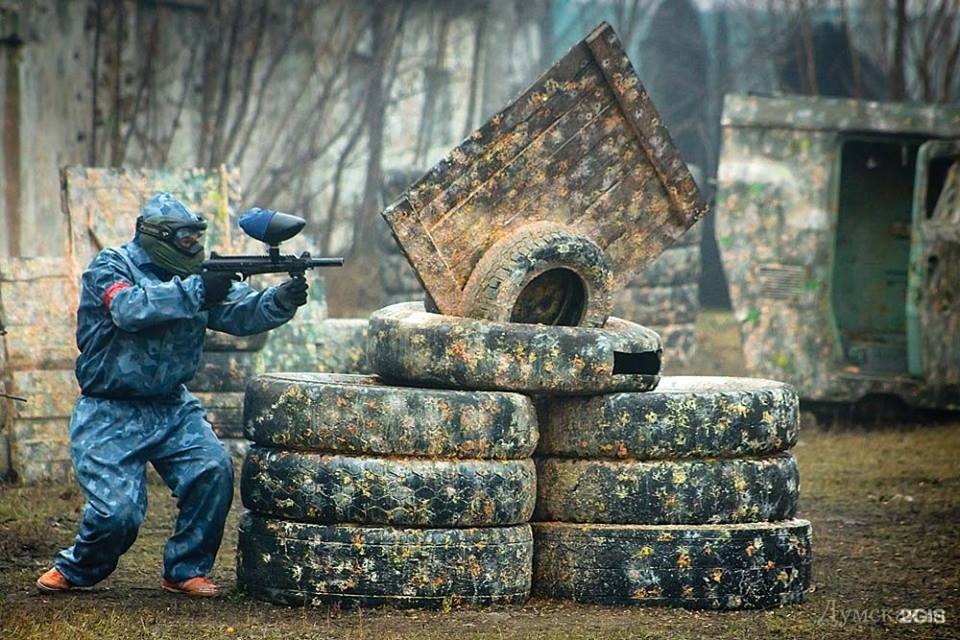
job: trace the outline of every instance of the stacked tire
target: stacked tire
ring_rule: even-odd
[[[689,367],[693,362],[696,350],[695,325],[699,309],[699,283],[701,264],[700,245],[700,225],[696,225],[674,245],[667,249],[645,270],[614,295],[614,312],[619,316],[650,327],[661,335],[664,347],[664,365],[667,371]]]
[[[238,586],[253,597],[289,605],[351,604],[435,607],[523,602],[530,593],[533,544],[529,521],[535,502],[535,468],[531,457],[537,441],[536,413],[531,400],[519,394],[494,392],[478,393],[386,385],[374,376],[323,374],[264,374],[249,383],[245,401],[245,434],[253,442],[241,472],[241,495],[247,511],[241,519],[238,548]]]
[[[781,383],[756,378],[664,377],[656,390],[540,400],[541,441],[538,450],[538,501],[536,510],[534,579],[535,593],[585,602],[724,609],[769,607],[803,601],[811,576],[810,522],[794,518],[799,488],[796,460],[786,450],[796,442],[799,421],[797,392]]]
[[[266,343],[267,333],[241,337],[208,330],[205,338],[200,367],[194,377],[188,384],[188,388],[197,398],[206,411],[206,416],[216,434],[235,458],[242,458],[247,448],[247,442],[243,434],[243,422],[242,418],[244,391],[247,381],[263,371],[264,365],[261,351]]]

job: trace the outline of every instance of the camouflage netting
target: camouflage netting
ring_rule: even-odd
[[[460,529],[408,528],[344,525],[327,526],[268,519],[248,512],[241,518],[237,562],[237,583],[240,590],[255,597],[277,603],[297,606],[333,603],[344,605],[385,605],[437,608],[447,606],[521,603],[527,599],[531,586],[533,543],[530,525]]]
[[[803,601],[810,582],[812,554],[810,522],[795,519],[781,522],[717,525],[618,525],[535,523],[534,590],[540,595],[597,603],[684,607],[698,609],[732,609],[774,607]]]

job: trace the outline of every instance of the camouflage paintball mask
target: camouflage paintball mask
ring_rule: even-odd
[[[161,193],[154,196],[146,205],[137,220],[136,229],[136,239],[152,261],[159,267],[170,273],[183,277],[200,273],[205,256],[204,251],[204,236],[207,225],[204,220],[190,211],[184,204],[168,193]]]

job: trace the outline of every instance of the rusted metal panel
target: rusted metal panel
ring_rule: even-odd
[[[840,218],[841,168],[846,141],[868,139],[883,144],[905,144],[905,155],[926,137],[960,137],[960,108],[948,106],[885,105],[824,98],[792,97],[726,96],[715,208],[717,240],[736,318],[740,324],[746,368],[752,375],[788,381],[799,389],[802,398],[823,401],[854,401],[868,394],[894,394],[913,404],[946,408],[960,408],[960,386],[946,377],[925,379],[902,372],[866,371],[849,360],[849,349],[839,328],[834,286],[837,273],[844,274],[844,265],[837,261],[837,231]],[[960,335],[940,336],[944,339],[960,340]]]
[[[597,243],[611,265],[618,285],[623,285],[706,213],[706,206],[612,28],[602,23],[520,96],[471,135],[382,213],[400,245],[442,313],[460,316],[464,311],[464,286],[481,257],[495,243],[525,225],[541,221],[555,221]]]
[[[923,379],[960,386],[960,140],[930,142],[921,147],[919,163],[925,168],[921,172],[914,205],[914,224],[917,237],[911,248],[916,254],[912,257],[910,278],[916,282],[910,302],[915,301],[919,325],[919,344],[916,349]],[[943,187],[933,206],[928,208],[927,201],[930,169],[938,159],[948,166]]]

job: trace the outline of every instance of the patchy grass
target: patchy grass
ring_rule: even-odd
[[[954,638],[960,636],[960,421],[935,423],[879,423],[868,429],[805,430],[795,451],[802,476],[800,515],[814,522],[814,589],[806,604],[760,612],[707,612],[590,606],[538,599],[517,607],[442,612],[284,608],[246,599],[234,591],[236,528],[240,505],[237,497],[214,576],[228,591],[217,601],[195,601],[164,593],[158,588],[162,544],[172,528],[176,505],[154,474],[151,478],[149,512],[139,538],[113,575],[92,591],[55,597],[36,595],[32,583],[60,547],[70,544],[84,500],[73,486],[0,487],[0,638],[56,640],[270,638],[420,639],[597,639],[698,637],[715,639],[822,638]],[[739,339],[731,336],[729,315],[710,312],[701,320],[712,340],[700,353],[701,373],[739,374]],[[897,613],[900,608],[944,609],[945,624],[897,624]]]
[[[960,422],[935,425],[894,425],[872,431],[807,431],[796,449],[803,480],[801,514],[815,523],[815,588],[806,604],[770,611],[724,613],[586,606],[536,599],[521,607],[441,612],[375,610],[293,609],[247,600],[232,590],[238,499],[214,576],[229,589],[219,601],[193,601],[160,592],[161,547],[172,526],[176,505],[159,482],[150,484],[151,508],[137,543],[122,559],[118,571],[93,591],[56,597],[35,595],[31,584],[59,548],[70,543],[83,499],[74,488],[62,486],[0,488],[0,624],[4,638],[71,639],[176,638],[428,638],[653,638],[698,637],[722,638],[955,637],[960,614],[960,527]],[[896,611],[901,608],[944,608],[946,625],[896,624]],[[854,616],[872,616],[873,621],[856,620]]]

